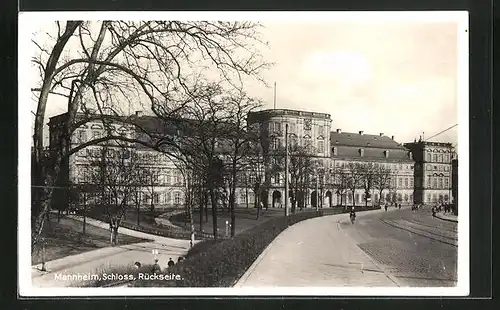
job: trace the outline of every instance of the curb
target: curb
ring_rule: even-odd
[[[458,219],[455,220],[455,219],[448,218],[440,216],[440,215],[437,214],[432,217],[437,218],[441,220],[452,222],[458,223]]]

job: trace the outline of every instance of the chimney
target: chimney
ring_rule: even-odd
[[[136,111],[135,113],[136,117],[141,117],[143,114],[143,112],[141,111]]]
[[[341,132],[341,129],[336,129],[336,132],[339,133]]]
[[[359,131],[359,134],[362,135],[363,133],[363,131]]]
[[[394,140],[394,136],[391,136],[391,139]]]
[[[378,134],[382,137],[384,134],[385,133],[380,133]]]

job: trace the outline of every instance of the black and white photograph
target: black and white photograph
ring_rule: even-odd
[[[179,296],[188,295],[283,296],[464,296],[469,294],[469,176],[468,12],[464,11],[402,12],[20,12],[19,17],[19,108],[18,287],[20,296]]]

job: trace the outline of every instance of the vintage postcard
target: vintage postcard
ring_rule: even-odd
[[[468,12],[91,12],[19,13],[19,292],[21,296],[151,296],[189,295],[350,296],[464,296],[469,293],[468,104]]]

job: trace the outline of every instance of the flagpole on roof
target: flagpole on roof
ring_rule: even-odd
[[[274,106],[273,104],[275,110],[276,108],[276,82],[274,82]]]

